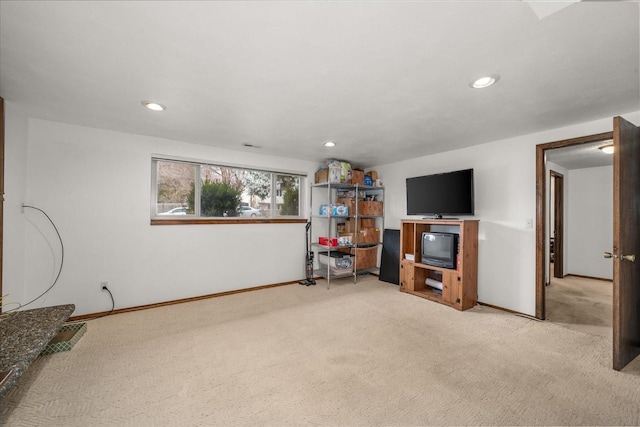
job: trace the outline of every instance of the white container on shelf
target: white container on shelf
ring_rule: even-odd
[[[429,278],[428,277],[425,281],[425,284],[428,286],[441,290],[443,289],[443,286],[441,281],[439,281]]]

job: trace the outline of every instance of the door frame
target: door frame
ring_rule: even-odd
[[[4,146],[5,124],[4,103],[4,99],[0,96],[0,314],[2,311],[2,300],[1,296],[3,295],[2,291],[3,263],[3,223],[4,187],[4,160],[5,150]]]
[[[546,248],[548,242],[546,241],[547,231],[547,216],[546,212],[547,204],[545,153],[548,150],[589,143],[605,140],[613,138],[613,131],[576,138],[562,140],[536,145],[536,269],[536,276],[535,280],[536,284],[536,302],[535,317],[541,320],[546,319],[545,287],[546,273],[546,269],[545,265],[548,265],[548,260]]]
[[[553,277],[560,278],[564,277],[564,271],[563,267],[564,263],[564,195],[564,175],[554,170],[550,170],[550,177],[553,177],[554,187],[554,199],[553,203],[554,215],[554,223],[552,226],[554,230],[554,264]],[[551,277],[551,270],[549,274]]]

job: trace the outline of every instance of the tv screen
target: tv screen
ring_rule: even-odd
[[[474,215],[474,196],[473,169],[467,169],[458,171],[415,177],[406,179],[407,215],[431,215],[435,216],[444,215]]]
[[[452,233],[438,232],[423,232],[422,237],[422,258],[421,263],[446,268],[455,268],[456,261],[457,241],[457,235]]]

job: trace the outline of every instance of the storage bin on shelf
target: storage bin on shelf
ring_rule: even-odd
[[[319,252],[319,262],[325,266],[329,263],[329,266],[334,268],[345,269],[352,268],[353,261],[353,257],[349,254],[344,253],[342,252],[333,251],[329,252]]]
[[[332,274],[340,274],[351,273],[353,270],[353,258],[350,254],[346,254],[342,252],[333,251],[329,252],[318,252],[318,258],[320,266],[322,269],[329,267]]]

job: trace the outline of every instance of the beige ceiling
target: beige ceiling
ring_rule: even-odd
[[[518,1],[412,2],[394,1],[163,2],[146,1],[24,2],[0,1],[0,94],[8,102],[23,105],[32,117],[192,142],[237,150],[257,150],[261,153],[320,162],[329,157],[348,160],[358,166],[377,165],[639,110],[639,10],[636,2],[584,2],[550,8]],[[488,73],[501,75],[497,85],[485,90],[470,89],[469,82]],[[166,112],[154,113],[142,109],[141,100],[151,100],[167,105]],[[327,139],[338,144],[332,151],[320,145]],[[261,148],[246,148],[242,144],[252,144]]]

